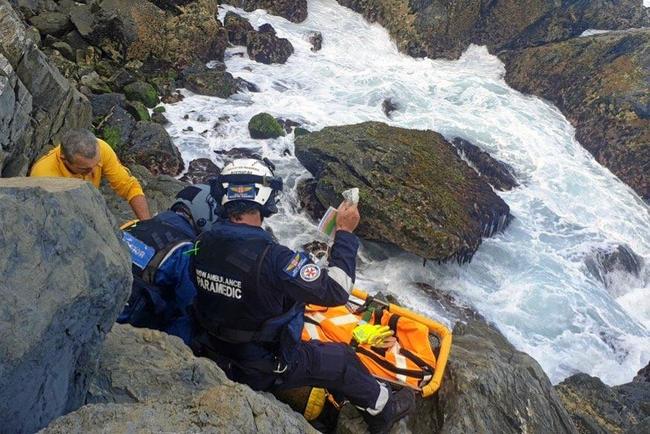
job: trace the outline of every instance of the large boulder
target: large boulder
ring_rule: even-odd
[[[256,393],[246,386],[231,382],[213,361],[203,358],[196,358],[180,339],[156,331],[116,325],[106,341],[100,362],[99,374],[93,381],[88,398],[89,402],[103,404],[86,405],[76,412],[60,418],[42,432],[49,434],[64,434],[95,432],[155,432],[214,433],[233,432],[316,433],[314,429],[299,415],[270,395]]]
[[[576,38],[569,41],[516,51],[501,53],[500,57],[506,64],[506,81],[517,90],[537,95],[551,101],[558,106],[576,128],[576,138],[597,160],[630,186],[645,200],[650,200],[650,103],[650,93],[647,88],[650,81],[650,28],[611,33],[588,37]]]
[[[235,13],[229,11],[226,14],[224,20],[224,26],[228,33],[228,40],[234,45],[241,45],[246,46],[247,42],[247,34],[254,31],[254,29],[248,20]]]
[[[63,131],[74,128],[89,127],[91,119],[91,108],[88,102],[59,72],[33,42],[20,19],[7,0],[0,0],[0,72],[0,175],[6,177],[26,174],[30,164],[39,155],[46,144],[58,138]]]
[[[640,0],[625,0],[617,1],[605,0],[553,2],[545,0],[535,0],[523,2],[516,0],[505,0],[488,2],[481,0],[467,0],[451,2],[444,0],[415,1],[411,0],[336,0],[341,4],[363,14],[368,20],[382,24],[395,39],[399,49],[414,56],[442,57],[456,59],[471,44],[485,45],[494,53],[504,49],[528,47],[566,39],[579,35],[587,29],[622,29],[646,25],[650,22],[648,14]]]
[[[307,0],[224,0],[223,3],[229,4],[243,9],[248,12],[258,9],[265,9],[271,14],[281,16],[293,22],[298,23],[304,21],[307,17]]]
[[[126,162],[132,164],[139,164],[145,167],[154,174],[163,174],[173,176],[179,175],[185,166],[180,152],[165,129],[159,124],[152,122],[145,122],[141,121],[136,124],[130,137],[129,143],[121,148],[120,157]]]
[[[181,79],[180,84],[189,90],[197,94],[209,96],[213,96],[226,99],[235,94],[240,90],[240,83],[231,74],[220,68],[208,68],[204,63],[197,63],[184,68],[180,76]]]
[[[558,394],[580,432],[586,434],[627,433],[642,433],[650,420],[650,382],[636,381],[613,387],[608,386],[599,379],[580,372],[566,379],[556,387]]]
[[[152,215],[168,209],[172,204],[177,193],[189,184],[187,184],[167,175],[153,175],[145,167],[137,165],[131,165],[129,168],[133,176],[137,178],[143,189]],[[107,203],[108,208],[116,218],[120,224],[124,223],[135,218],[132,210],[126,201],[116,195],[107,182],[103,182],[101,189]]]
[[[289,40],[285,38],[280,38],[276,36],[275,32],[265,31],[258,31],[256,32],[249,32],[247,36],[247,52],[250,58],[258,62],[266,64],[281,63],[285,63],[294,51],[293,46]]]
[[[325,128],[321,131],[298,137],[295,142],[296,156],[318,181],[315,190],[316,199],[324,206],[337,206],[341,200],[341,192],[351,187],[360,187],[360,212],[363,217],[357,232],[361,237],[370,240],[391,243],[427,259],[469,261],[479,246],[483,236],[489,236],[505,227],[510,220],[509,208],[475,172],[457,156],[452,145],[436,132],[403,129],[376,122],[366,122],[361,124]]]
[[[4,433],[31,433],[45,426],[56,417],[74,410],[84,403],[90,379],[94,373],[102,340],[113,324],[130,291],[132,278],[129,254],[118,233],[115,219],[110,215],[100,194],[89,184],[75,179],[51,178],[2,178],[0,182],[0,243],[0,294],[4,305],[0,312],[0,425]]]

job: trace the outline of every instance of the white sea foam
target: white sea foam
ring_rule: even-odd
[[[260,11],[248,13],[227,6],[221,7],[220,18],[230,9],[248,18],[255,27],[268,22],[293,43],[296,50],[285,65],[264,65],[249,60],[243,46],[227,50],[228,71],[260,86],[262,93],[241,93],[227,100],[193,95],[188,91],[183,102],[165,107],[172,124],[168,129],[187,161],[204,156],[222,162],[212,151],[243,147],[254,148],[274,161],[287,186],[279,216],[268,220],[279,239],[295,248],[317,237],[316,225],[300,212],[294,188],[298,179],[309,175],[295,158],[284,153],[293,150],[293,135],[273,140],[250,140],[246,123],[255,114],[263,111],[301,122],[309,130],[376,119],[400,127],[437,130],[448,138],[462,136],[513,167],[522,186],[501,196],[510,206],[515,219],[506,232],[485,241],[469,265],[422,265],[422,260],[406,253],[375,254],[367,245],[361,253],[358,284],[366,289],[395,292],[411,308],[433,315],[440,313],[427,294],[413,284],[419,281],[449,290],[492,320],[518,348],[535,356],[555,383],[578,370],[599,376],[610,385],[627,381],[650,360],[650,293],[647,280],[618,286],[616,297],[607,292],[603,284],[587,273],[583,260],[594,248],[607,243],[625,243],[648,262],[650,258],[650,218],[647,206],[628,188],[595,161],[575,140],[573,128],[556,108],[537,98],[519,94],[504,83],[504,65],[482,47],[471,46],[458,61],[415,59],[399,53],[385,30],[331,0],[309,1],[309,19],[298,25]],[[307,38],[310,30],[323,33],[323,49],[313,53]],[[381,104],[389,96],[401,106],[390,120],[383,114]],[[199,113],[210,121],[198,122]]]

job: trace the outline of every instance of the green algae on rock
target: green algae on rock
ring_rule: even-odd
[[[480,245],[482,237],[489,236],[505,228],[511,219],[508,205],[456,154],[452,145],[436,132],[396,128],[377,122],[366,122],[360,124],[325,128],[320,131],[296,138],[296,156],[316,179],[315,196],[323,206],[339,206],[341,192],[352,187],[359,187],[361,196],[360,209],[362,220],[357,232],[364,239],[394,244],[407,251],[427,259],[443,261],[453,259],[462,263],[469,261]]]

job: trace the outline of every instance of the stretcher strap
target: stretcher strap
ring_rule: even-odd
[[[424,379],[426,376],[431,375],[431,370],[429,366],[425,364],[422,371],[399,368],[395,366],[388,361],[382,358],[377,354],[375,352],[359,346],[354,349],[359,353],[370,358],[385,369],[398,375],[402,375],[419,379]],[[403,354],[405,357],[410,358],[407,354]],[[417,364],[415,360],[412,361]]]

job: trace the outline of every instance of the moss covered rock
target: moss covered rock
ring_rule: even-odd
[[[136,101],[128,101],[126,104],[126,110],[132,115],[133,115],[136,121],[150,121],[151,117],[148,110],[142,102]]]
[[[251,118],[248,124],[248,127],[251,137],[255,139],[263,139],[276,138],[285,135],[285,132],[281,124],[271,115],[267,113],[259,113]]]
[[[136,81],[125,86],[123,90],[127,98],[131,101],[139,101],[147,107],[152,108],[158,104],[158,94],[155,88],[151,84],[141,81]]]
[[[551,101],[558,106],[576,128],[576,138],[597,160],[630,186],[645,200],[650,200],[650,94],[647,87],[650,82],[650,28],[609,33],[590,37],[577,38],[567,41],[523,50],[501,53],[500,57],[506,64],[506,82],[520,91],[537,95]]]
[[[296,138],[295,147],[297,157],[316,179],[315,196],[323,206],[337,206],[341,200],[341,192],[352,187],[360,187],[360,209],[362,220],[357,232],[362,238],[395,244],[403,249],[427,259],[469,261],[479,246],[483,236],[488,236],[504,228],[510,220],[509,208],[475,172],[457,156],[452,145],[436,132],[404,129],[376,122],[368,122],[349,126],[331,127]]]

